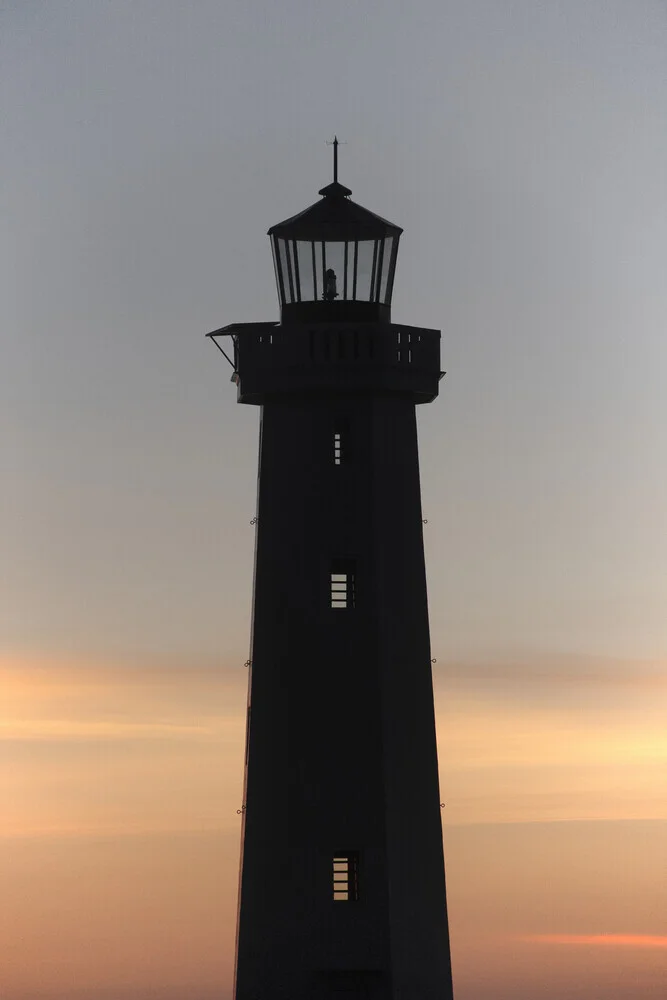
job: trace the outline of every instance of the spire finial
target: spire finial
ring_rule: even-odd
[[[323,188],[319,192],[321,196],[328,197],[347,197],[352,194],[351,190],[342,185],[338,181],[338,146],[345,143],[338,140],[337,135],[334,135],[333,141],[327,141],[327,144],[333,146],[333,182]]]
[[[333,141],[326,143],[333,146],[333,183],[338,183],[338,147],[340,144],[339,140],[337,139],[337,135],[334,135]]]

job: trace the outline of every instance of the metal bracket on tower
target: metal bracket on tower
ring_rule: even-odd
[[[233,381],[236,374],[236,365],[221,346],[216,339],[216,334],[220,331],[216,331],[212,333],[205,335],[212,340],[212,341],[228,362],[234,371],[232,378]],[[234,352],[236,355],[236,344],[234,340]]]

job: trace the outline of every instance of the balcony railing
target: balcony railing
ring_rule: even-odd
[[[408,395],[416,402],[426,402],[435,398],[440,377],[440,331],[392,324],[341,325],[329,323],[288,326],[268,323],[231,326],[223,330],[233,338],[233,361],[239,402],[258,403],[295,393],[358,392],[375,392]]]

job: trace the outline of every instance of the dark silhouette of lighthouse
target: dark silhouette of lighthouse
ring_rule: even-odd
[[[261,420],[256,547],[235,1000],[437,1000],[451,1000],[452,994],[424,559],[415,405],[436,399],[440,377],[439,331],[390,323],[391,298],[401,229],[349,200],[351,191],[338,182],[334,144],[334,181],[320,191],[321,201],[270,229],[282,321],[232,324],[209,335],[232,364],[239,402],[261,405]]]

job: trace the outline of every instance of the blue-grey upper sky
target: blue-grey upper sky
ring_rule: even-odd
[[[667,10],[660,2],[597,0],[325,0],[136,0],[7,1],[1,5],[3,168],[0,427],[3,471],[3,641],[9,650],[245,659],[249,622],[258,411],[237,405],[227,366],[202,335],[230,321],[278,318],[266,228],[313,202],[331,172],[329,138],[342,138],[340,176],[360,203],[405,227],[393,300],[396,320],[442,328],[444,379],[440,401],[419,411],[434,655],[446,659],[569,654],[652,660],[667,656],[667,393],[667,196]]]

